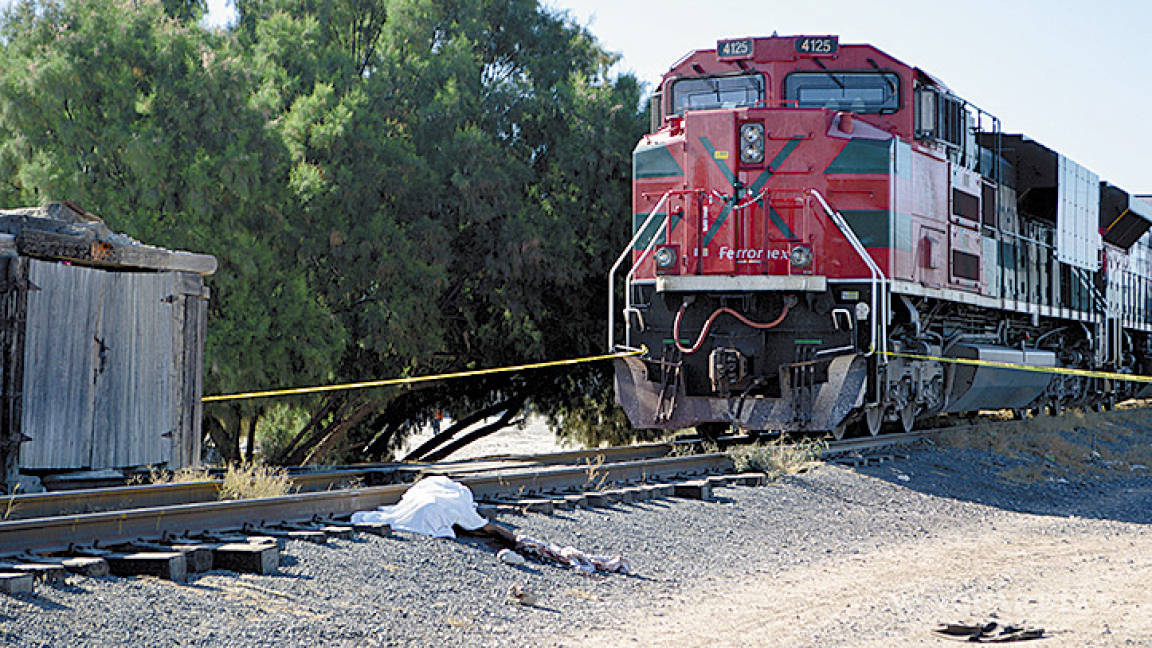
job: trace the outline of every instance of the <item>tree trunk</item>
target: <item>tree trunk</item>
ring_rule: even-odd
[[[356,401],[351,398],[343,398],[334,412],[332,421],[322,428],[318,425],[312,429],[311,433],[289,453],[285,455],[284,463],[288,465],[297,465],[302,464],[313,448],[320,442],[336,427],[346,418]]]
[[[382,404],[378,399],[370,399],[358,407],[349,417],[335,426],[325,435],[319,441],[304,459],[303,464],[310,464],[320,463],[330,452],[335,445],[340,442],[351,428],[373,412],[378,410]]]
[[[449,427],[442,432],[434,436],[406,455],[402,460],[409,461],[419,461],[438,447],[447,442],[456,434],[482,420],[498,414],[503,411],[507,410],[515,399],[507,399],[476,411],[456,421]]]
[[[242,426],[240,434],[246,433],[247,441],[247,445],[245,455],[246,463],[253,464],[256,441],[255,439],[256,423],[259,415],[252,415],[241,418]],[[242,428],[247,428],[246,431]]]
[[[424,458],[425,461],[438,461],[447,457],[457,450],[479,439],[492,434],[513,424],[512,420],[522,410],[526,400],[525,396],[518,396],[506,402],[506,408],[498,420],[473,431],[433,452],[428,453]]]
[[[293,450],[305,437],[311,431],[320,425],[321,421],[339,405],[345,402],[343,396],[331,395],[326,398],[321,406],[315,411],[310,419],[284,447],[274,456],[265,458],[269,464],[283,465],[287,457],[291,456]]]
[[[232,440],[226,428],[219,418],[212,415],[204,417],[204,427],[224,463],[232,463],[238,460],[238,457],[232,454]]]

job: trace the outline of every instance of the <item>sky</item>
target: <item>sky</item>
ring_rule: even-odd
[[[1005,132],[1022,132],[1095,171],[1103,179],[1138,194],[1152,194],[1152,3],[1147,0],[970,0],[953,3],[937,3],[924,0],[761,0],[692,2],[685,0],[543,0],[550,9],[564,11],[594,34],[605,48],[622,56],[615,71],[632,73],[653,87],[671,64],[691,50],[713,47],[718,39],[744,36],[834,34],[844,43],[869,43],[908,64],[922,68],[943,81],[955,93],[1001,119]],[[209,0],[209,23],[222,24],[232,19],[229,0]]]

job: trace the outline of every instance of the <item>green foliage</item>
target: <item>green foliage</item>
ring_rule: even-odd
[[[607,77],[613,59],[586,30],[532,0],[237,0],[239,21],[230,31],[208,31],[195,22],[203,8],[201,0],[39,0],[19,2],[0,21],[4,65],[0,73],[0,200],[10,205],[69,198],[106,217],[111,227],[151,243],[212,253],[221,261],[212,285],[205,386],[207,393],[443,371],[592,353],[601,350],[604,270],[626,240],[630,212],[629,153],[645,126],[639,86],[631,76]],[[557,424],[588,433],[603,426],[627,435],[626,425],[610,403],[607,366],[541,375],[517,382],[501,378],[435,387],[402,410],[389,408],[355,426],[348,438],[362,445],[386,428],[399,434],[440,406],[458,411],[526,393]],[[264,403],[207,407],[208,429],[228,460],[237,460],[238,437],[266,412]],[[334,452],[359,446],[328,441]]]
[[[270,406],[257,423],[256,436],[261,452],[260,456],[265,459],[280,455],[286,448],[294,434],[306,424],[309,417],[307,411],[297,405],[282,401]]]

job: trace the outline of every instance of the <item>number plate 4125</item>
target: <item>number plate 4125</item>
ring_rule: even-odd
[[[801,37],[794,39],[795,49],[798,54],[810,56],[823,56],[835,54],[838,49],[838,38],[834,36],[827,37]]]

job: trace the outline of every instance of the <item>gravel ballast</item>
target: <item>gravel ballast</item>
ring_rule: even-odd
[[[908,456],[858,468],[828,465],[760,487],[717,488],[714,502],[668,499],[544,515],[508,515],[499,520],[546,542],[574,546],[591,553],[626,555],[634,573],[586,576],[549,564],[506,565],[496,560],[494,546],[479,538],[440,540],[405,534],[381,537],[363,535],[318,545],[292,541],[283,546],[281,572],[268,577],[220,571],[191,575],[184,585],[148,578],[70,578],[62,585],[38,584],[33,595],[0,596],[0,645],[25,646],[522,646],[581,645],[640,616],[676,615],[693,591],[765,577],[917,541],[995,528],[1021,516],[1057,517],[1061,523],[1045,533],[1084,530],[1102,534],[1141,533],[1152,519],[1152,477],[1139,468],[1019,482],[1004,475],[1021,458],[1008,459],[984,451],[926,445],[899,451]],[[508,603],[506,592],[517,583],[537,597],[534,607]]]

